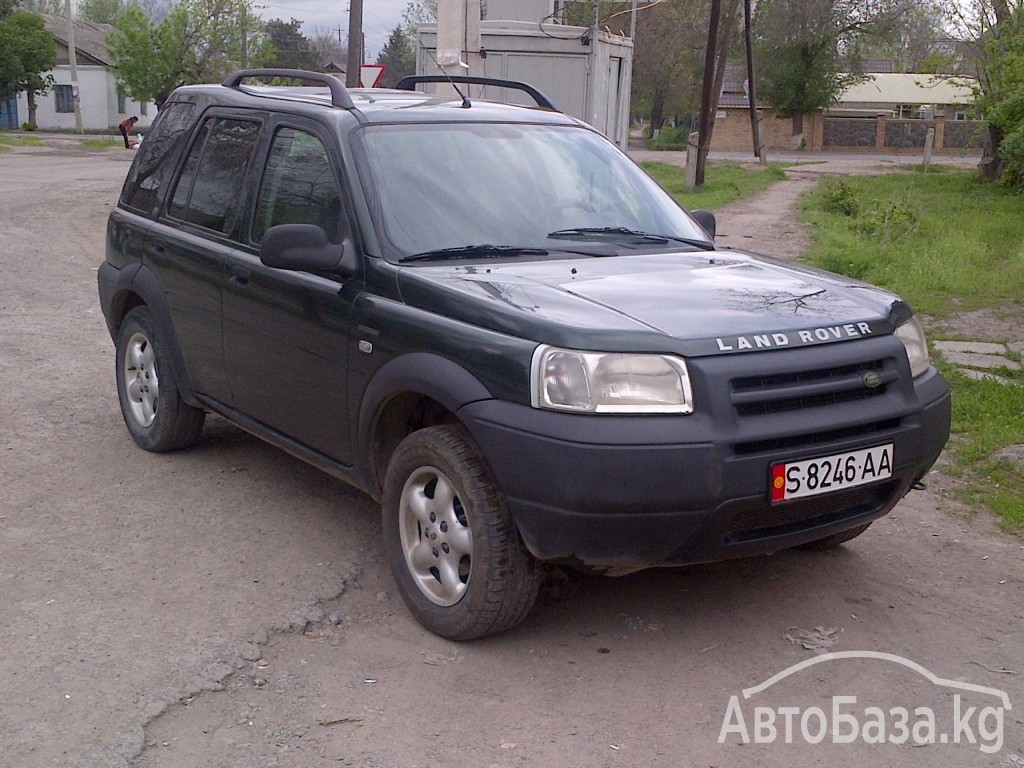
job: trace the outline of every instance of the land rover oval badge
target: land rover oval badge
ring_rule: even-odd
[[[863,383],[866,388],[873,389],[881,385],[882,381],[880,376],[877,372],[869,371],[863,375],[862,380]]]

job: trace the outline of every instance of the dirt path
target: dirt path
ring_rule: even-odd
[[[114,387],[112,348],[97,307],[95,270],[102,257],[104,224],[128,165],[125,154],[36,150],[0,155],[0,230],[4,238],[4,279],[0,285],[0,681],[0,762],[6,768],[206,767],[433,766],[795,766],[1015,766],[1010,755],[1024,755],[1024,541],[998,533],[984,514],[972,518],[929,492],[914,493],[858,540],[834,553],[782,552],[770,557],[676,570],[651,571],[618,580],[570,578],[552,584],[525,625],[504,636],[457,646],[424,632],[408,615],[392,586],[380,553],[379,511],[366,497],[214,418],[196,450],[158,457],[136,449],[121,424]],[[818,628],[833,650],[872,650],[906,656],[941,678],[1003,689],[1012,703],[998,751],[989,755],[976,744],[742,744],[734,732],[718,743],[730,698],[739,696],[752,726],[752,704],[823,706],[836,694],[883,707],[932,706],[949,728],[951,692],[896,664],[867,660],[836,661],[802,671],[748,703],[740,692],[816,654],[792,640]],[[965,708],[993,703],[978,692],[965,694]]]

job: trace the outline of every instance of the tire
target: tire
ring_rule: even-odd
[[[205,411],[184,402],[178,388],[167,342],[158,328],[149,309],[144,306],[133,308],[126,316],[119,329],[116,340],[116,377],[119,399],[125,424],[134,441],[143,449],[154,452],[165,452],[189,447],[198,441],[205,419]]]
[[[414,617],[429,631],[454,641],[468,640],[505,631],[524,620],[536,602],[542,570],[528,552],[511,517],[504,496],[498,490],[478,449],[462,426],[444,425],[422,429],[407,437],[396,449],[385,475],[382,511],[385,552],[399,592]]]
[[[871,523],[866,523],[859,526],[806,543],[797,547],[799,549],[821,551],[833,549],[855,538],[863,533],[870,527]]]

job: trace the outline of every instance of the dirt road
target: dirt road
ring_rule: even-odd
[[[1024,765],[1024,644],[1024,540],[997,532],[986,516],[966,517],[930,492],[916,492],[863,536],[835,553],[783,552],[769,558],[642,573],[618,580],[569,577],[552,582],[534,614],[516,632],[458,646],[424,632],[405,611],[382,564],[377,509],[367,498],[217,419],[210,420],[199,448],[160,457],[136,449],[121,423],[114,384],[112,347],[97,306],[95,271],[102,257],[104,223],[128,166],[129,152],[42,149],[0,154],[0,500],[0,764],[7,768],[136,766],[601,766]],[[864,707],[899,708],[930,707],[939,721],[932,741],[923,727],[902,742],[834,744],[830,730],[816,746],[804,741],[798,715],[787,745],[781,707],[820,708],[835,726],[830,707],[838,695],[858,697],[844,708],[865,724]],[[936,684],[919,671],[885,659],[835,659],[802,670],[745,700],[742,693],[796,663],[818,657],[800,642],[824,650],[886,652],[910,659],[948,683],[967,683],[1005,691],[1010,710],[994,694]],[[770,729],[754,730],[755,704],[778,711],[775,741],[745,745],[740,723],[767,742]],[[952,726],[954,704],[973,711],[969,734]],[[885,738],[899,735],[898,723],[889,719]]]

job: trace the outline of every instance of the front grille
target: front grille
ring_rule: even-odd
[[[726,530],[726,543],[734,543],[787,534],[874,512],[882,508],[891,500],[899,485],[899,481],[890,481],[883,484],[863,487],[812,498],[797,500],[775,506],[744,511],[735,515]]]
[[[731,398],[736,414],[740,417],[768,415],[866,400],[884,395],[889,385],[898,379],[894,358],[886,358],[862,363],[795,372],[760,376],[746,376],[733,379],[731,383]],[[870,373],[878,377],[880,384],[872,388],[865,385],[865,376]]]
[[[815,432],[784,437],[742,442],[734,445],[733,450],[736,455],[744,455],[792,449],[839,440],[868,437],[875,434],[888,433],[898,428],[902,423],[899,417],[891,419],[821,432]]]

